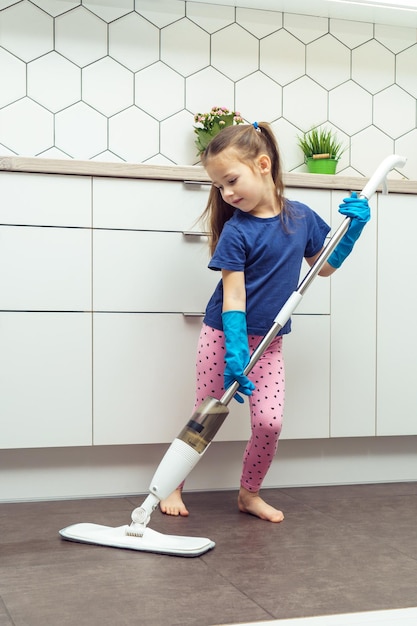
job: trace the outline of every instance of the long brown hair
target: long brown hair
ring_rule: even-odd
[[[257,157],[262,154],[267,154],[271,161],[271,174],[277,191],[277,195],[281,210],[280,215],[284,217],[285,212],[284,189],[281,160],[276,139],[269,124],[265,122],[260,122],[255,126],[250,124],[230,126],[225,128],[212,139],[201,157],[203,166],[206,166],[211,158],[217,155],[227,148],[234,148],[240,160],[252,167]],[[224,225],[233,215],[235,208],[224,201],[221,195],[220,190],[212,186],[209,196],[207,205],[203,213],[202,218],[206,225],[209,233],[209,243],[211,255],[213,254]]]

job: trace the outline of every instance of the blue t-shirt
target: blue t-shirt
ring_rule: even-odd
[[[225,224],[208,268],[215,270],[243,271],[245,275],[247,324],[248,334],[263,336],[270,330],[277,314],[298,285],[302,261],[304,257],[312,257],[321,250],[330,228],[323,219],[310,208],[299,202],[286,200],[287,212],[284,223],[280,215],[269,218],[260,218],[236,209],[233,215]],[[223,284],[220,280],[207,306],[204,321],[209,326],[222,331]],[[292,328],[290,319],[278,334],[288,334]]]

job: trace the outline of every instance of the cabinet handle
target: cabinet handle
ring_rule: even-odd
[[[199,181],[189,180],[185,180],[182,182],[186,185],[208,186],[210,186],[212,185],[211,181]]]
[[[186,237],[208,237],[209,233],[200,231],[182,231],[183,236]]]
[[[204,317],[205,313],[203,312],[184,312],[181,314],[185,317]]]

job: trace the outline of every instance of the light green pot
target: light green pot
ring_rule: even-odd
[[[326,174],[336,174],[337,160],[335,159],[319,159],[307,158],[306,160],[307,168],[309,173]]]

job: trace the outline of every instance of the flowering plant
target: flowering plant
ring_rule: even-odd
[[[198,155],[202,154],[213,137],[225,127],[235,124],[242,124],[244,121],[239,112],[230,111],[225,107],[220,107],[214,106],[209,113],[196,113],[194,117],[195,126],[194,127],[194,132],[196,133],[197,137],[195,141],[198,151]]]

